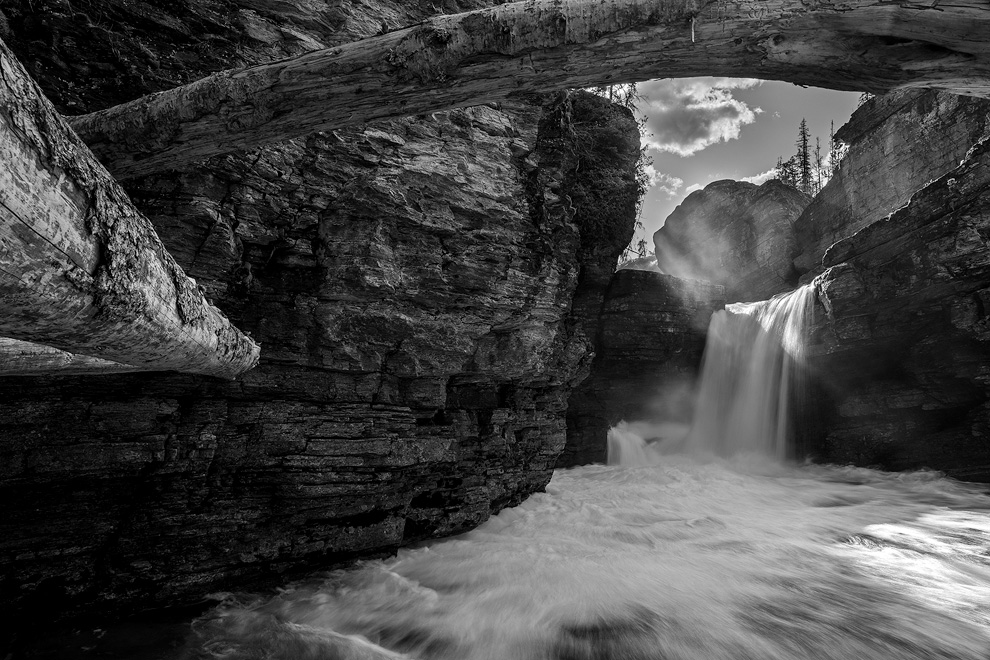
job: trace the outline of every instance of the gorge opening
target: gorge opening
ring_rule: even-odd
[[[106,188],[125,211],[147,217],[151,232],[89,247],[96,288],[149,273],[141,256],[145,248],[162,257],[165,322],[201,326],[216,344],[188,354],[161,343],[153,362],[135,354],[153,343],[109,332],[119,352],[98,351],[57,305],[25,304],[18,336],[31,341],[32,310],[52,315],[59,351],[0,341],[24,361],[0,381],[0,498],[4,502],[0,589],[10,639],[73,647],[81,657],[124,653],[109,620],[146,608],[218,602],[170,646],[147,635],[142,653],[174,658],[355,655],[429,658],[974,657],[985,640],[985,497],[979,488],[914,469],[928,465],[962,478],[986,478],[987,172],[990,165],[980,101],[911,88],[875,99],[851,131],[857,163],[831,194],[801,212],[797,242],[759,240],[743,223],[724,228],[741,261],[760,262],[761,272],[720,284],[611,269],[632,228],[637,131],[628,113],[583,93],[542,94],[549,85],[592,84],[605,69],[643,79],[665,57],[682,62],[699,53],[730,64],[716,71],[693,62],[670,73],[767,74],[876,91],[924,84],[986,94],[986,9],[974,1],[922,8],[870,0],[842,4],[774,3],[784,17],[754,18],[767,2],[714,3],[621,2],[538,2],[554,39],[527,58],[510,27],[461,72],[449,58],[475,30],[522,6],[500,5],[489,14],[437,16],[434,3],[360,2],[125,3],[100,0],[12,0],[0,8],[0,34],[56,106],[39,131],[69,115],[125,183]],[[707,463],[664,454],[650,467],[593,465],[553,471],[575,430],[569,413],[599,412],[572,397],[590,371],[590,398],[631,401],[649,377],[670,376],[678,398],[697,363],[708,318],[743,288],[794,280],[819,268],[813,364],[835,378],[821,460],[910,472],[749,462],[717,441]],[[372,52],[372,73],[339,96],[339,125],[265,123],[326,108],[326,73]],[[580,7],[671,7],[608,35],[581,31]],[[745,198],[747,211],[796,203],[779,185],[721,190]],[[83,300],[94,291],[80,278],[53,277],[45,260],[28,280],[61,286]],[[203,357],[233,348],[237,368],[198,372],[240,376],[233,382],[196,374]],[[105,295],[101,322],[142,308],[137,297]],[[502,72],[495,101],[452,110],[487,91],[486,66]],[[99,227],[105,195],[78,214],[80,235]],[[52,634],[51,619],[89,615],[65,640]],[[154,109],[151,135],[131,132],[131,121]],[[877,145],[892,146],[889,178],[877,164]],[[182,105],[198,89],[220,106]],[[579,59],[591,77],[561,80]],[[483,0],[454,0],[457,12],[491,5]],[[673,419],[663,432],[673,438],[688,420]],[[152,363],[193,373],[148,372]],[[320,573],[363,557],[351,570]],[[221,310],[231,322],[202,323]],[[0,240],[3,258],[22,253]]]

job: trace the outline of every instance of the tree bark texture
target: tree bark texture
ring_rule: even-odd
[[[409,28],[272,63],[218,73],[194,83],[71,120],[74,128],[116,177],[124,179],[187,166],[212,156],[333,128],[385,118],[419,114],[489,101],[514,93],[700,75],[755,77],[830,88],[881,93],[904,87],[934,87],[972,95],[990,96],[990,9],[985,0],[958,0],[949,5],[932,2],[890,2],[886,0],[572,0],[529,0],[471,12],[437,17]]]
[[[50,104],[4,44],[0,43],[0,210],[0,335],[151,370],[175,370],[232,378],[256,364],[260,348],[203,298],[195,282],[184,274],[161,243],[149,221],[136,210],[124,192]]]
[[[72,375],[119,373],[139,371],[138,367],[87,356],[78,355],[40,344],[0,337],[0,376],[43,375],[49,374]]]

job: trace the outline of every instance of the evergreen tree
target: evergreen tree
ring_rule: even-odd
[[[636,254],[641,258],[646,258],[648,250],[647,247],[647,242],[645,237],[641,237],[636,246]]]
[[[797,153],[786,160],[779,156],[775,165],[772,178],[801,191],[813,195],[818,194],[832,176],[837,171],[845,150],[845,145],[835,138],[834,120],[831,126],[828,154],[823,152],[820,137],[816,137],[814,150],[810,149],[810,134],[806,120],[802,119],[799,128],[799,134],[796,142]]]
[[[775,170],[775,178],[787,185],[793,187],[798,187],[798,172],[796,164],[796,158],[793,156],[786,161],[779,157]]]
[[[829,178],[837,172],[845,150],[845,146],[836,138],[835,129],[833,120],[831,124],[829,153],[828,156],[828,169]]]
[[[824,186],[824,183],[827,182],[827,177],[823,176],[824,164],[820,140],[816,135],[816,145],[814,151],[813,163],[814,183],[813,195],[817,195]]]
[[[772,174],[770,177],[771,180],[782,180],[783,161],[781,156],[778,156],[778,158]]]
[[[812,193],[812,167],[810,149],[810,137],[806,119],[802,118],[799,128],[799,134],[796,145],[798,150],[796,155],[797,177],[797,187],[804,192],[810,194]]]

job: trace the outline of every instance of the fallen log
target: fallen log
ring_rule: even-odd
[[[184,274],[160,242],[150,222],[135,209],[124,192],[50,104],[4,44],[0,43],[0,288],[0,336],[48,345],[70,352],[135,366],[145,370],[174,370],[232,378],[255,365],[259,348],[204,299],[195,282]]]
[[[212,156],[329,129],[391,117],[413,115],[499,99],[513,93],[703,75],[763,78],[837,89],[881,93],[904,87],[935,87],[965,94],[990,96],[990,9],[985,0],[956,0],[952,3],[850,0],[840,3],[818,0],[528,0],[460,14],[436,17],[413,27],[281,61],[218,73],[197,82],[70,120],[75,129],[116,177],[123,179],[184,167]]]
[[[118,373],[140,371],[139,367],[132,366],[88,356],[78,355],[40,344],[0,337],[0,376],[45,375],[84,375]]]

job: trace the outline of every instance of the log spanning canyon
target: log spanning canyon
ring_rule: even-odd
[[[194,83],[70,120],[73,129],[118,180],[191,166],[210,157],[338,127],[452,108],[539,90],[701,75],[746,76],[840,89],[882,92],[905,87],[934,87],[972,95],[990,96],[990,9],[980,0],[932,3],[855,0],[851,2],[627,0],[534,0],[430,19],[418,25],[286,60],[218,73]],[[4,197],[4,335],[146,369],[176,369],[231,377],[257,363],[257,347],[230,325],[173,263],[151,228],[29,81],[23,80],[9,52],[4,50],[4,156],[13,165],[0,174]]]
[[[4,44],[0,44],[0,152],[5,163],[0,175],[0,335],[20,342],[0,342],[0,373],[21,373],[35,365],[36,372],[59,371],[71,362],[75,369],[106,373],[117,362],[147,370],[175,370],[232,378],[258,363],[259,346],[233,326],[219,310],[207,302],[195,282],[185,275],[164,247],[150,222],[136,209],[120,187],[54,109]],[[59,360],[57,350],[24,350],[25,342],[35,343],[92,358]]]
[[[24,135],[50,135],[60,116],[37,110],[19,87],[3,105],[11,142],[30,152],[0,152],[0,161],[35,170],[46,193],[0,221],[23,241],[0,244],[4,260],[41,254],[24,280],[53,288],[84,272],[80,315],[58,300],[24,298],[15,339],[0,340],[0,536],[0,599],[9,634],[32,629],[46,642],[52,617],[128,615],[140,608],[193,604],[204,595],[243,589],[474,528],[495,513],[543,490],[570,448],[604,448],[607,426],[647,405],[661,367],[665,384],[690,380],[701,359],[702,328],[727,295],[717,283],[699,287],[654,273],[613,270],[635,222],[640,135],[631,112],[590,93],[552,93],[585,65],[602,75],[664,75],[659,63],[683,73],[724,73],[706,54],[745,52],[719,47],[721,20],[743,4],[692,5],[670,2],[639,28],[594,36],[599,63],[561,53],[534,83],[516,84],[516,63],[543,58],[538,47],[502,57],[505,90],[538,89],[540,94],[497,92],[482,84],[456,102],[497,102],[369,124],[354,98],[313,77],[314,96],[285,89],[218,101],[220,110],[188,111],[188,121],[221,121],[194,142],[164,116],[150,120],[163,136],[224,156],[186,164],[163,156],[144,178],[120,164],[107,173],[68,128],[72,156],[100,175],[127,218],[115,220],[48,157],[62,140],[25,140]],[[895,216],[910,235],[862,230],[823,287],[815,356],[830,375],[803,443],[823,462],[944,470],[955,476],[988,478],[986,350],[990,335],[985,146],[987,100],[911,89],[865,102],[852,133],[862,133],[810,227],[770,209],[750,240],[734,218],[732,257],[789,283],[793,244],[813,269],[828,246],[910,202],[912,210]],[[217,71],[282,65],[393,40],[395,34],[489,14],[435,16],[432,0],[204,0],[192,4],[108,0],[9,0],[0,10],[0,34],[60,113],[82,115],[142,97],[149,104]],[[830,85],[874,89],[931,85],[981,94],[986,9],[960,3],[816,3],[791,3],[787,20],[753,14],[754,40],[806,59],[805,71]],[[162,350],[157,362],[139,357],[158,341],[176,340],[166,320],[156,329],[139,323],[146,308],[197,327],[177,288],[207,297],[264,348],[259,365],[230,382],[203,368],[215,355]],[[242,136],[237,115],[273,101],[313,118],[329,113],[359,124],[257,146],[307,128],[258,125]],[[376,112],[403,112],[394,95],[420,93],[417,108],[445,107],[445,85],[414,77],[406,67],[359,100]],[[856,24],[823,32],[801,51],[793,27],[817,11],[822,25],[857,7]],[[674,36],[638,69],[631,43],[655,29]],[[158,158],[139,131],[100,157]],[[136,296],[101,295],[104,274],[133,276]],[[93,346],[108,319],[122,326],[115,355]],[[755,57],[738,75],[766,76],[776,60]],[[847,47],[871,66],[847,67],[827,56]],[[0,298],[6,320],[22,292],[13,281]],[[442,69],[454,86],[479,54]],[[494,4],[498,0],[443,0],[454,12]],[[41,242],[24,221],[37,216],[36,229],[68,227]],[[28,181],[20,168],[0,185],[4,195]],[[56,215],[58,195],[80,201],[71,213]],[[410,59],[443,55],[440,45],[408,52]],[[171,259],[197,282],[153,265]],[[122,251],[109,230],[128,231]],[[4,81],[12,82],[13,60],[4,58]],[[551,2],[515,6],[552,11]],[[145,290],[164,290],[145,307]],[[512,41],[533,36],[517,25]],[[211,376],[142,370],[203,371]]]
[[[416,26],[271,63],[217,73],[200,81],[71,120],[73,127],[117,178],[131,178],[185,166],[223,153],[369,121],[420,114],[500,99],[511,94],[689,76],[755,77],[829,88],[880,93],[903,87],[933,87],[971,95],[990,96],[990,8],[981,0],[962,0],[950,4],[935,2],[748,0],[529,0],[453,15],[434,17]]]

